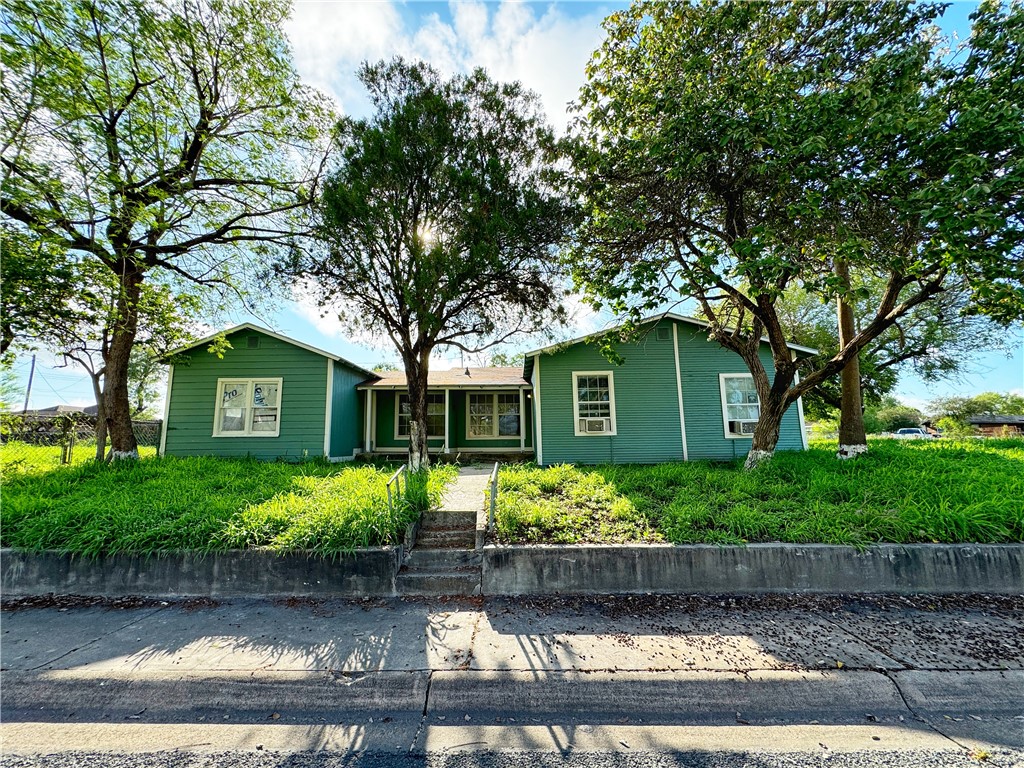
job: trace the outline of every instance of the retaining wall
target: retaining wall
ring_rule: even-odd
[[[358,549],[333,560],[299,553],[285,555],[255,551],[233,551],[221,553],[171,553],[146,557],[122,555],[92,559],[55,552],[26,552],[8,549],[0,550],[1,589],[4,597],[50,593],[106,596],[141,595],[157,597],[207,596],[214,597],[272,597],[295,596],[336,597],[395,596],[395,578],[402,561],[403,546]]]
[[[1024,594],[1024,545],[878,545],[861,552],[847,546],[772,544],[754,544],[746,546],[685,545],[589,546],[488,546],[483,549],[482,594],[518,595],[523,594],[684,593],[716,594],[781,592],[786,593],[957,593]]]

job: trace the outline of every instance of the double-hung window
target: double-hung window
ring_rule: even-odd
[[[213,436],[218,437],[278,437],[280,432],[280,411],[282,378],[261,378],[257,379],[218,379]]]
[[[521,422],[519,393],[471,393],[467,397],[467,436],[472,439],[479,439],[509,437],[520,437]]]
[[[616,435],[615,401],[613,373],[608,372],[573,372],[573,384],[575,436],[596,435]]]
[[[752,437],[755,428],[760,416],[760,407],[759,400],[752,376],[745,374],[720,374],[720,383],[725,434],[726,438],[735,438]]]
[[[445,398],[443,393],[427,393],[427,417],[428,437],[443,437],[445,430]],[[408,438],[410,434],[409,426],[411,418],[411,410],[409,394],[399,394],[396,405],[397,410],[396,419],[396,438]]]

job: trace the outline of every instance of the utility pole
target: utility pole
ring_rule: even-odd
[[[30,370],[22,414],[26,413],[28,409],[34,374],[34,370],[36,361],[36,355],[33,353],[31,360]]]

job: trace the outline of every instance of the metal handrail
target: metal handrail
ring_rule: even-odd
[[[489,508],[488,531],[493,531],[495,524],[495,518],[498,489],[498,481],[499,463],[495,461],[490,477],[490,491]]]
[[[404,464],[395,471],[386,484],[387,497],[389,510],[392,513],[394,508],[392,489],[392,484],[395,484],[395,498],[401,498],[402,492],[401,482],[399,478],[402,473],[406,471],[408,465]],[[406,480],[406,490],[408,484]]]

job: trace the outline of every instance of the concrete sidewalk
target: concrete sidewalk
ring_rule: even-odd
[[[242,750],[421,753],[497,750],[556,752],[710,749],[738,753],[928,750],[958,760],[973,750],[1002,765],[1024,761],[1024,600],[1011,598],[686,598],[628,597],[458,600],[146,602],[115,609],[58,602],[51,607],[15,607],[2,613],[2,732],[4,753],[27,756],[72,750],[119,753]]]

